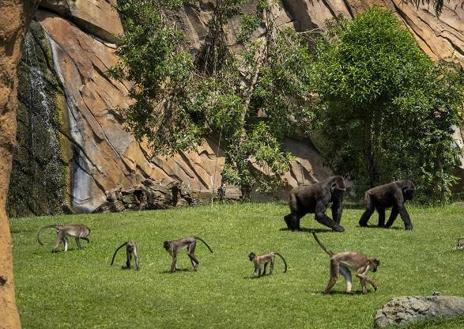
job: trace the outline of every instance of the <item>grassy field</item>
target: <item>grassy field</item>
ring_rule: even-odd
[[[356,250],[380,258],[381,264],[378,271],[369,275],[379,284],[379,291],[361,295],[359,281],[354,281],[355,295],[344,295],[344,280],[340,279],[331,295],[321,294],[328,280],[328,258],[307,232],[293,233],[285,230],[282,218],[288,211],[284,204],[236,204],[155,211],[17,219],[11,221],[13,236],[17,299],[24,328],[302,328],[372,328],[374,312],[393,297],[405,295],[429,295],[436,291],[448,295],[464,295],[464,252],[452,251],[456,238],[464,235],[464,205],[458,204],[442,208],[409,208],[414,226],[414,232],[404,232],[400,218],[390,230],[374,228],[362,229],[356,226],[362,210],[345,208],[342,220],[346,233],[327,232],[308,215],[302,222],[302,227],[321,229],[320,238],[333,251]],[[45,247],[36,244],[35,235],[40,226],[56,222],[65,223],[84,223],[92,228],[91,243],[79,251],[72,240],[68,252],[50,253],[54,238],[53,230],[42,236],[49,244]],[[197,251],[201,264],[198,272],[193,272],[187,257],[183,252],[179,257],[179,266],[187,270],[169,274],[170,258],[162,247],[163,240],[180,238],[188,235],[198,235],[206,240],[214,250],[213,255],[200,242]],[[247,257],[249,251],[263,253],[270,250],[280,251],[289,263],[288,273],[282,273],[283,266],[279,259],[273,275],[257,279],[249,279],[253,268]],[[115,248],[128,239],[137,240],[141,259],[141,272],[121,270],[124,252],[120,251],[117,260],[118,266],[108,266]],[[464,319],[422,326],[414,328],[464,328]],[[375,214],[370,222],[377,223]]]

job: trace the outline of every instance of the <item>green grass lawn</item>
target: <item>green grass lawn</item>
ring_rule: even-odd
[[[356,225],[363,210],[346,208],[341,220],[347,231],[343,233],[321,232],[319,236],[329,249],[336,251],[355,250],[378,258],[382,261],[378,271],[369,275],[379,284],[379,291],[361,295],[359,280],[353,280],[355,294],[346,296],[344,279],[340,279],[331,295],[321,294],[328,280],[328,258],[307,232],[293,233],[285,230],[282,218],[287,212],[287,206],[282,204],[236,204],[153,211],[15,219],[11,221],[14,245],[15,274],[18,303],[24,328],[295,328],[372,328],[374,312],[394,296],[411,295],[431,295],[435,290],[445,295],[464,295],[464,252],[452,251],[457,237],[464,236],[464,206],[460,204],[439,208],[409,208],[415,231],[406,232],[399,217],[393,229],[361,228]],[[91,243],[78,251],[72,239],[68,252],[50,253],[54,238],[52,229],[42,236],[49,244],[45,247],[38,245],[35,239],[38,227],[55,222],[64,223],[85,223],[92,228]],[[193,272],[186,254],[180,253],[178,265],[187,270],[169,274],[170,258],[162,246],[163,240],[180,238],[189,235],[198,235],[206,240],[214,251],[213,255],[199,242],[197,254],[201,262],[199,272]],[[282,273],[283,266],[279,258],[273,275],[250,280],[253,267],[247,258],[249,251],[263,253],[272,250],[279,251],[288,260],[288,273]],[[128,239],[133,239],[138,243],[141,260],[141,272],[122,270],[124,249],[118,255],[117,266],[108,266],[115,248]],[[416,328],[464,328],[464,321],[459,319],[450,322],[421,325]],[[304,218],[301,225],[306,228],[323,228],[310,216]],[[378,218],[375,214],[370,223],[375,224]]]

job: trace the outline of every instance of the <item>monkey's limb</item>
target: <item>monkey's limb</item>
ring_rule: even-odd
[[[177,253],[176,251],[172,251],[172,255],[171,253],[172,258],[171,269],[171,273],[174,273],[176,270]]]
[[[63,234],[63,236],[62,240],[64,244],[64,251],[66,252],[68,249],[68,240],[66,236],[66,233],[63,232],[62,236]],[[62,232],[61,230],[60,234]]]
[[[369,271],[369,266],[366,267],[366,268],[357,272],[356,275],[361,281],[362,289],[363,289],[363,293],[367,293],[367,291],[366,282],[370,283],[376,292],[377,288],[377,286],[374,281],[367,276],[367,274]]]
[[[254,276],[258,277],[258,279],[261,275],[261,267],[256,261],[255,265]]]
[[[266,271],[268,264],[268,262],[264,263],[263,269],[263,273],[262,274],[263,276],[266,275]],[[272,274],[273,268],[273,263],[271,260],[270,273],[268,274]]]
[[[63,230],[59,230],[57,233],[57,236],[55,245],[53,249],[52,248],[52,252],[57,252],[60,244],[63,243],[64,245],[64,251],[67,251],[67,243],[66,234]]]
[[[75,240],[78,247],[78,249],[82,249],[80,242],[80,238],[78,237],[76,237]]]
[[[346,293],[351,293],[352,287],[352,279],[351,272],[348,268],[344,266],[340,266],[339,271],[342,275],[344,278],[346,282]]]
[[[113,265],[117,252],[123,247],[127,245],[128,242],[124,242],[123,244],[116,249],[113,255],[112,260],[110,265]]]
[[[126,265],[121,268],[126,269],[130,269],[131,267],[130,263],[131,263],[132,258],[132,254],[126,247]]]
[[[139,258],[137,254],[135,252],[134,256],[135,260],[135,269],[137,272],[140,268],[139,263]]]
[[[365,196],[366,209],[362,215],[359,221],[359,225],[362,227],[367,227],[367,224],[375,209],[373,202],[372,197],[369,193],[366,193]]]
[[[197,266],[199,265],[199,261],[195,255],[196,241],[193,241],[188,247],[187,254],[191,261],[192,266],[194,270],[197,270]]]
[[[206,245],[210,252],[213,253],[213,251],[210,247],[206,242],[206,241],[201,238],[197,236],[195,236],[193,237],[197,240],[199,240]]]
[[[330,267],[330,278],[326,288],[324,292],[326,294],[330,293],[331,289],[333,288],[336,283],[337,279],[338,281],[339,266],[338,262],[332,259],[331,258]]]

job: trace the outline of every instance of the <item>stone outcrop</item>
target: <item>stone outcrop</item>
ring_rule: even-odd
[[[0,0],[1,17],[0,22],[0,310],[1,328],[8,329],[17,329],[21,327],[19,315],[17,310],[15,298],[10,228],[6,210],[6,201],[12,165],[12,160],[16,142],[16,124],[17,90],[18,81],[16,75],[17,66],[21,58],[21,45],[24,39],[24,35],[29,24],[36,1],[5,0]]]
[[[103,40],[115,43],[117,41],[117,37],[123,33],[122,25],[116,10],[114,10],[117,0],[45,0],[41,2],[41,6],[60,15],[60,16],[70,20],[80,27],[82,30]]]
[[[420,46],[430,57],[436,60],[444,60],[464,66],[464,8],[461,0],[454,0],[444,1],[444,6],[440,17],[436,16],[432,5],[422,4],[417,8],[412,5],[403,3],[401,0],[390,0],[388,2],[391,8],[396,11],[399,16],[414,35]]]
[[[382,307],[375,315],[374,326],[377,328],[384,328],[388,326],[402,326],[407,325],[413,322],[421,321],[439,318],[449,318],[459,316],[464,316],[464,298],[452,296],[410,296],[394,298]]]
[[[118,36],[122,31],[122,25],[114,6],[116,0],[43,0],[31,33],[34,49],[28,50],[23,59],[24,77],[37,79],[36,87],[22,86],[20,95],[19,140],[20,144],[16,159],[13,179],[14,185],[10,199],[10,212],[15,215],[57,213],[62,208],[75,211],[89,211],[139,207],[136,201],[114,205],[107,197],[113,191],[136,191],[148,181],[160,187],[157,193],[167,193],[155,204],[146,205],[149,209],[172,205],[172,190],[168,187],[180,183],[186,192],[177,204],[187,204],[189,197],[199,201],[213,197],[221,183],[221,172],[225,161],[214,140],[208,140],[195,151],[177,154],[172,157],[155,156],[143,143],[138,143],[123,125],[117,109],[126,106],[131,102],[127,96],[128,85],[110,79],[106,71],[117,62],[115,52]],[[435,59],[442,59],[463,65],[464,43],[463,10],[457,0],[446,2],[442,15],[436,18],[432,6],[422,5],[418,8],[398,0],[335,0],[329,1],[285,0],[276,14],[278,25],[292,26],[298,30],[323,30],[327,19],[340,15],[351,17],[376,4],[394,10],[416,38],[424,51]],[[310,141],[289,140],[286,148],[297,155],[290,170],[283,178],[287,189],[298,184],[323,179],[332,173],[324,167],[322,159]],[[189,5],[171,15],[185,33],[193,54],[198,53],[204,44],[214,0],[201,0],[195,5]],[[231,48],[235,46],[240,21],[232,19],[227,29],[227,40]],[[26,141],[36,142],[41,139],[41,151],[31,152]],[[228,186],[228,197],[237,197],[237,190]],[[39,185],[44,173],[49,175],[43,188]],[[47,156],[54,148],[59,149],[60,155]],[[30,64],[31,58],[41,58],[36,64]],[[27,188],[31,186],[38,191],[30,194]],[[41,102],[43,109],[44,116],[39,115]],[[277,194],[284,198],[285,190]],[[52,190],[56,193],[51,197],[48,190]],[[464,166],[457,173],[464,172]]]

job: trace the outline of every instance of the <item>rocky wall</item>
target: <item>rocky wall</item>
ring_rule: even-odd
[[[64,210],[83,212],[89,211],[158,208],[210,199],[220,185],[224,160],[214,141],[208,140],[194,152],[180,153],[168,158],[157,156],[140,143],[124,128],[118,109],[129,104],[128,85],[110,79],[106,71],[118,62],[115,53],[117,37],[122,31],[122,25],[114,8],[115,0],[44,0],[35,20],[45,33],[37,50],[48,57],[40,61],[48,65],[41,67],[41,62],[31,66],[28,74],[34,78],[45,77],[47,99],[52,101],[41,102],[40,82],[28,79],[21,88],[25,93],[20,95],[21,104],[18,140],[20,147],[16,156],[10,209],[12,214],[24,214],[28,212],[37,214],[54,213]],[[422,5],[417,8],[397,0],[331,0],[323,1],[301,0],[284,0],[276,13],[278,26],[289,25],[300,31],[312,30],[316,32],[324,29],[326,20],[341,15],[353,17],[370,6],[379,5],[394,10],[416,38],[424,51],[435,59],[442,59],[464,65],[463,8],[457,0],[446,2],[442,15],[436,18],[432,6]],[[297,156],[290,170],[283,178],[288,188],[306,182],[312,182],[330,175],[331,171],[323,166],[323,160],[310,142],[288,139],[287,148]],[[171,15],[184,32],[194,55],[204,44],[214,0],[201,0]],[[230,46],[235,47],[239,21],[233,19],[227,28],[227,39]],[[46,194],[35,193],[29,202],[23,200],[29,186]],[[38,139],[44,140],[39,151],[30,153],[30,142],[37,144]],[[40,188],[41,176],[45,173],[49,175],[46,188]],[[47,106],[53,106],[53,120],[47,120]],[[229,187],[228,196],[234,198],[238,196],[238,190]],[[34,94],[32,103],[44,105],[42,109],[30,104],[30,91]],[[55,199],[50,196],[47,189],[54,190]],[[47,123],[53,124],[54,129],[47,129]],[[31,58],[22,60],[27,64]],[[60,152],[50,153],[54,148]]]
[[[65,132],[69,130],[64,92],[53,68],[51,57],[52,52],[47,37],[40,24],[33,22],[30,27],[23,44],[23,55],[18,70],[19,84],[17,118],[18,125],[16,138],[19,142],[15,154],[8,201],[8,211],[11,217],[61,213],[63,205],[69,205],[70,167],[70,159],[72,159],[72,149]]]

